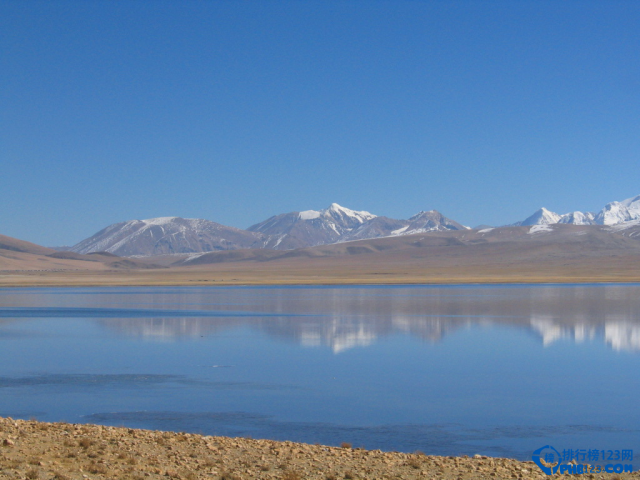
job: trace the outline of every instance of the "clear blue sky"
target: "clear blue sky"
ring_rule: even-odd
[[[280,212],[324,208],[331,203],[402,219],[422,210],[436,209],[465,225],[504,224],[523,219],[542,205],[561,214],[573,210],[598,210],[607,202],[640,194],[640,5],[639,1],[444,1],[57,1],[0,0],[0,233],[46,245],[73,244],[109,224],[125,220],[167,216],[203,218],[243,228]]]

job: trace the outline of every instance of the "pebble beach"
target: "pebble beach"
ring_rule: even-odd
[[[0,479],[54,480],[117,479],[143,480],[148,479],[198,479],[231,480],[258,479],[273,480],[404,479],[538,479],[547,478],[534,463],[475,455],[471,457],[450,457],[430,456],[421,452],[405,453],[355,448],[347,444],[337,447],[245,438],[233,438],[80,424],[48,423],[0,418]],[[640,472],[619,474],[592,474],[578,475],[591,479],[609,479],[640,478]],[[555,475],[554,478],[575,478],[577,475]]]

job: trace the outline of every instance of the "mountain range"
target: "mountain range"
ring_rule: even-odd
[[[286,213],[271,217],[244,230],[225,226],[208,220],[165,217],[143,220],[132,220],[111,225],[68,249],[73,252],[86,254],[104,251],[121,256],[146,256],[193,253],[245,249],[289,250],[348,241],[435,231],[462,230],[467,228],[434,210],[420,212],[407,220],[397,220],[385,217],[379,217],[368,212],[351,210],[334,203],[325,209]]]
[[[354,226],[347,226],[337,242],[293,249],[279,250],[265,247],[267,241],[275,241],[268,233],[245,231],[234,250],[227,242],[216,244],[225,250],[204,251],[212,248],[200,236],[190,237],[186,232],[170,230],[174,224],[188,230],[199,223],[173,217],[156,221],[136,221],[121,237],[110,239],[122,226],[104,229],[94,243],[109,240],[120,248],[130,244],[129,236],[138,241],[156,236],[155,244],[177,251],[183,240],[190,242],[186,253],[162,254],[123,258],[108,252],[81,253],[55,250],[12,238],[0,236],[0,286],[79,285],[155,285],[338,284],[364,284],[558,282],[640,282],[640,220],[631,220],[612,225],[577,225],[561,223],[462,229],[436,212],[424,212],[402,221],[381,217],[350,219]],[[283,234],[289,235],[280,242],[293,241],[298,226]],[[315,227],[326,231],[319,214],[304,214],[319,219]],[[294,215],[289,225],[309,221]],[[325,221],[338,222],[329,211]],[[344,241],[359,235],[376,237]]]
[[[73,246],[63,249],[80,254],[106,252],[121,256],[137,257],[178,254],[194,254],[241,249],[292,250],[325,245],[378,238],[410,235],[420,233],[471,230],[467,227],[433,210],[420,212],[406,220],[374,215],[366,211],[355,211],[334,203],[325,209],[289,212],[273,216],[244,230],[201,219],[189,219],[178,217],[163,217],[144,220],[132,220],[111,225]],[[640,195],[618,202],[611,202],[598,212],[586,212],[576,211],[561,215],[543,208],[525,219],[509,226],[540,226],[557,224],[621,226],[640,224]]]
[[[640,220],[640,195],[619,202],[615,201],[607,204],[603,209],[598,212],[586,212],[576,211],[561,215],[554,212],[550,211],[543,207],[524,220],[512,225],[518,226],[547,225],[560,223],[564,224],[587,225],[616,225],[631,221]]]

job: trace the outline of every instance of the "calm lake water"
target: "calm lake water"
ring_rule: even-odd
[[[342,441],[372,449],[415,451],[442,455],[481,454],[529,459],[534,449],[550,444],[559,449],[633,450],[640,457],[640,285],[568,285],[506,286],[276,287],[0,288],[0,416],[111,425],[339,445]]]

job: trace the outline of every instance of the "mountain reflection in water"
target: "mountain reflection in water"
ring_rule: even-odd
[[[606,320],[597,324],[578,323],[574,324],[551,317],[532,316],[528,321],[495,320],[489,317],[475,318],[419,318],[401,317],[384,319],[336,317],[313,321],[291,317],[272,317],[267,320],[257,320],[251,321],[234,319],[226,321],[222,319],[176,318],[138,319],[134,318],[101,320],[101,325],[115,331],[120,335],[143,338],[149,340],[171,341],[186,337],[207,336],[244,325],[254,327],[267,334],[288,341],[294,341],[305,347],[329,347],[336,354],[355,347],[365,347],[375,343],[378,338],[398,333],[409,334],[429,343],[436,343],[453,331],[475,325],[509,324],[530,330],[539,336],[544,347],[561,340],[570,340],[576,343],[593,340],[600,340],[616,351],[640,351],[640,323],[626,320]]]
[[[539,337],[544,347],[564,339],[578,343],[586,341],[602,341],[616,351],[638,351],[640,345],[640,286],[557,286],[544,287],[464,287],[352,288],[348,289],[330,288],[247,290],[254,296],[259,295],[260,305],[203,303],[198,305],[206,316],[215,313],[216,317],[184,317],[163,315],[164,308],[171,307],[174,314],[176,295],[154,299],[151,306],[159,311],[157,318],[102,318],[97,321],[103,326],[121,335],[151,340],[172,341],[182,338],[213,335],[234,328],[249,327],[276,338],[309,347],[330,347],[335,354],[356,347],[365,347],[384,337],[397,334],[411,335],[428,343],[439,343],[445,336],[457,330],[474,326],[510,326],[527,329]],[[230,296],[238,302],[243,291],[236,289],[223,289],[209,294]],[[232,316],[235,308],[248,313],[242,316]]]

